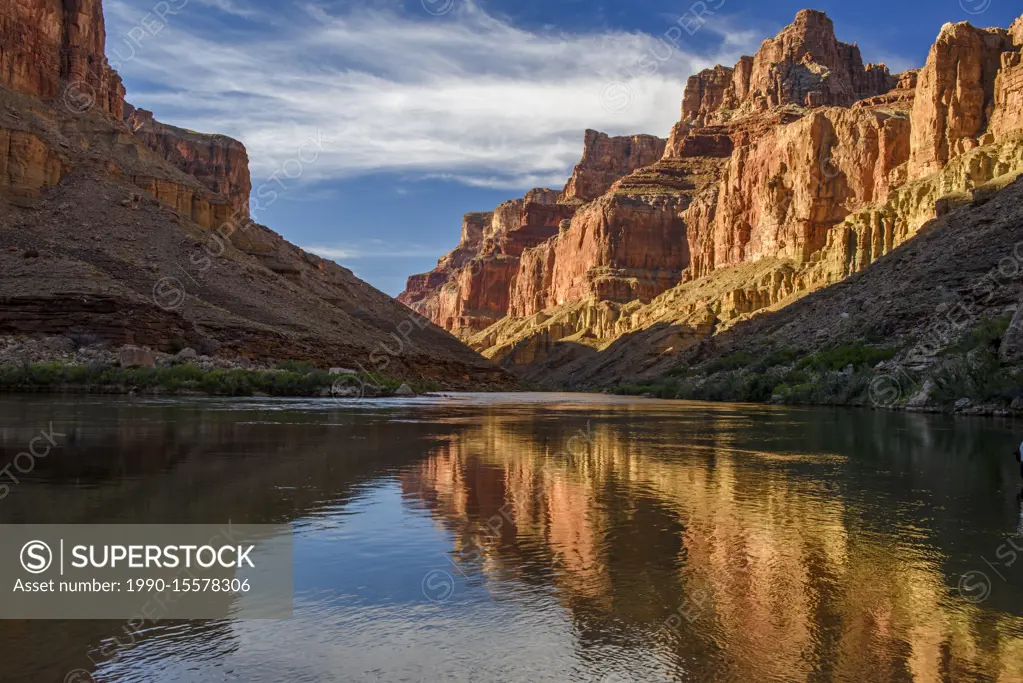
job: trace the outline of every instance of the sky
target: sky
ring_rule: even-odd
[[[254,190],[253,216],[293,243],[338,262],[389,295],[400,293],[408,275],[431,270],[439,257],[457,245],[463,213],[488,210],[535,187],[562,188],[581,154],[584,131],[589,127],[614,135],[645,133],[666,137],[679,116],[682,93],[687,76],[718,63],[730,66],[790,22],[807,5],[829,13],[841,41],[859,43],[865,62],[886,62],[893,72],[921,66],[943,22],[967,21],[980,26],[1006,26],[1022,12],[1017,0],[931,0],[906,3],[875,0],[819,0],[814,4],[776,0],[105,0],[108,59],[123,77],[131,104],[154,111],[158,120],[188,129],[234,136],[248,147]]]

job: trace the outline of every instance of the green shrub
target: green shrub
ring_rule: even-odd
[[[710,375],[725,371],[730,371],[749,367],[755,363],[757,359],[749,353],[745,352],[738,352],[728,356],[708,361],[699,366],[698,369],[702,373]]]
[[[800,353],[797,349],[789,348],[782,348],[771,352],[753,364],[752,369],[758,372],[763,372],[773,367],[792,364],[799,357]]]
[[[293,360],[286,360],[277,363],[277,368],[286,371],[301,375],[310,374],[319,370],[316,366],[309,362]]]
[[[1023,395],[1023,377],[1008,371],[1001,366],[997,355],[1000,344],[1011,322],[1011,315],[996,317],[986,317],[946,349],[940,362],[931,377],[935,384],[934,398],[942,404],[949,405],[962,398],[969,398],[975,401],[1002,403],[1010,403],[1013,399]]]
[[[206,371],[195,365],[183,364],[158,368],[117,368],[102,366],[64,366],[58,362],[0,366],[0,391],[38,391],[64,386],[84,387],[96,391],[137,389],[142,390],[158,389],[168,393],[179,393],[185,391],[199,391],[213,395],[241,396],[263,393],[275,396],[316,396],[331,387],[336,378],[312,366],[291,366],[304,371],[263,371],[239,369],[221,369]],[[401,380],[363,374],[358,377],[367,390],[367,395],[386,395],[394,393],[401,384]]]
[[[796,369],[810,369],[819,372],[824,372],[841,370],[850,365],[857,369],[874,367],[877,363],[893,358],[897,351],[894,349],[869,346],[860,341],[854,341],[814,353],[800,360],[796,365]]]
[[[982,319],[978,325],[965,333],[953,345],[948,348],[947,352],[953,354],[966,354],[976,350],[990,350],[996,353],[1000,343],[1011,323],[1011,314],[996,318],[986,317]]]
[[[936,389],[933,395],[938,402],[949,405],[962,398],[968,398],[977,401],[1007,404],[1023,394],[1023,377],[1018,373],[1012,373],[1006,370],[1000,365],[996,353],[989,348],[972,350],[967,355],[944,359],[932,375]]]

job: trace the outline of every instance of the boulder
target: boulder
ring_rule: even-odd
[[[194,360],[198,358],[198,354],[196,350],[186,347],[177,353],[175,357],[177,360],[182,361]]]
[[[908,409],[920,409],[929,407],[933,405],[933,394],[937,387],[932,380],[928,379],[924,383],[918,392],[908,400],[906,405]]]
[[[353,377],[352,379],[344,378],[338,380],[333,383],[330,392],[334,398],[359,398],[364,396],[365,392],[365,388],[364,384]]]
[[[402,384],[395,393],[396,396],[407,397],[416,396],[415,391],[407,384]]]
[[[147,348],[142,348],[135,346],[124,346],[119,351],[119,363],[122,368],[142,367],[151,368],[155,368],[157,364],[157,359],[155,353]]]
[[[1014,364],[1023,361],[1023,305],[1020,305],[1013,317],[1009,326],[1002,338],[999,348],[999,360],[1005,364]]]

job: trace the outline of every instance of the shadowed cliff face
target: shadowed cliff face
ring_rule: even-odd
[[[475,349],[530,378],[567,383],[589,355],[628,335],[671,320],[675,332],[654,350],[668,358],[762,310],[776,308],[862,270],[910,239],[933,220],[978,197],[988,197],[1023,172],[1023,38],[1023,17],[1007,29],[977,29],[965,23],[943,26],[924,68],[892,76],[884,65],[863,64],[858,47],[837,41],[832,22],[822,13],[804,9],[777,37],[765,41],[755,56],[742,58],[734,67],[716,66],[690,78],[683,97],[681,121],[674,127],[661,158],[617,180],[603,195],[584,204],[556,236],[521,255],[506,317],[468,339]],[[568,186],[580,187],[585,158]],[[602,380],[588,372],[588,383]]]

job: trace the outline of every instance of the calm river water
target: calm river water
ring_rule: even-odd
[[[0,622],[0,680],[39,683],[304,682],[503,682],[1023,681],[1023,551],[1019,471],[1011,453],[1023,436],[1021,423],[861,411],[699,404],[578,395],[508,394],[375,401],[191,400],[24,397],[0,398],[0,465],[6,464],[48,425],[68,436],[0,502],[0,523],[281,523],[293,525],[295,540],[295,612],[291,620],[151,623],[132,646],[108,648],[123,624],[85,621]]]

